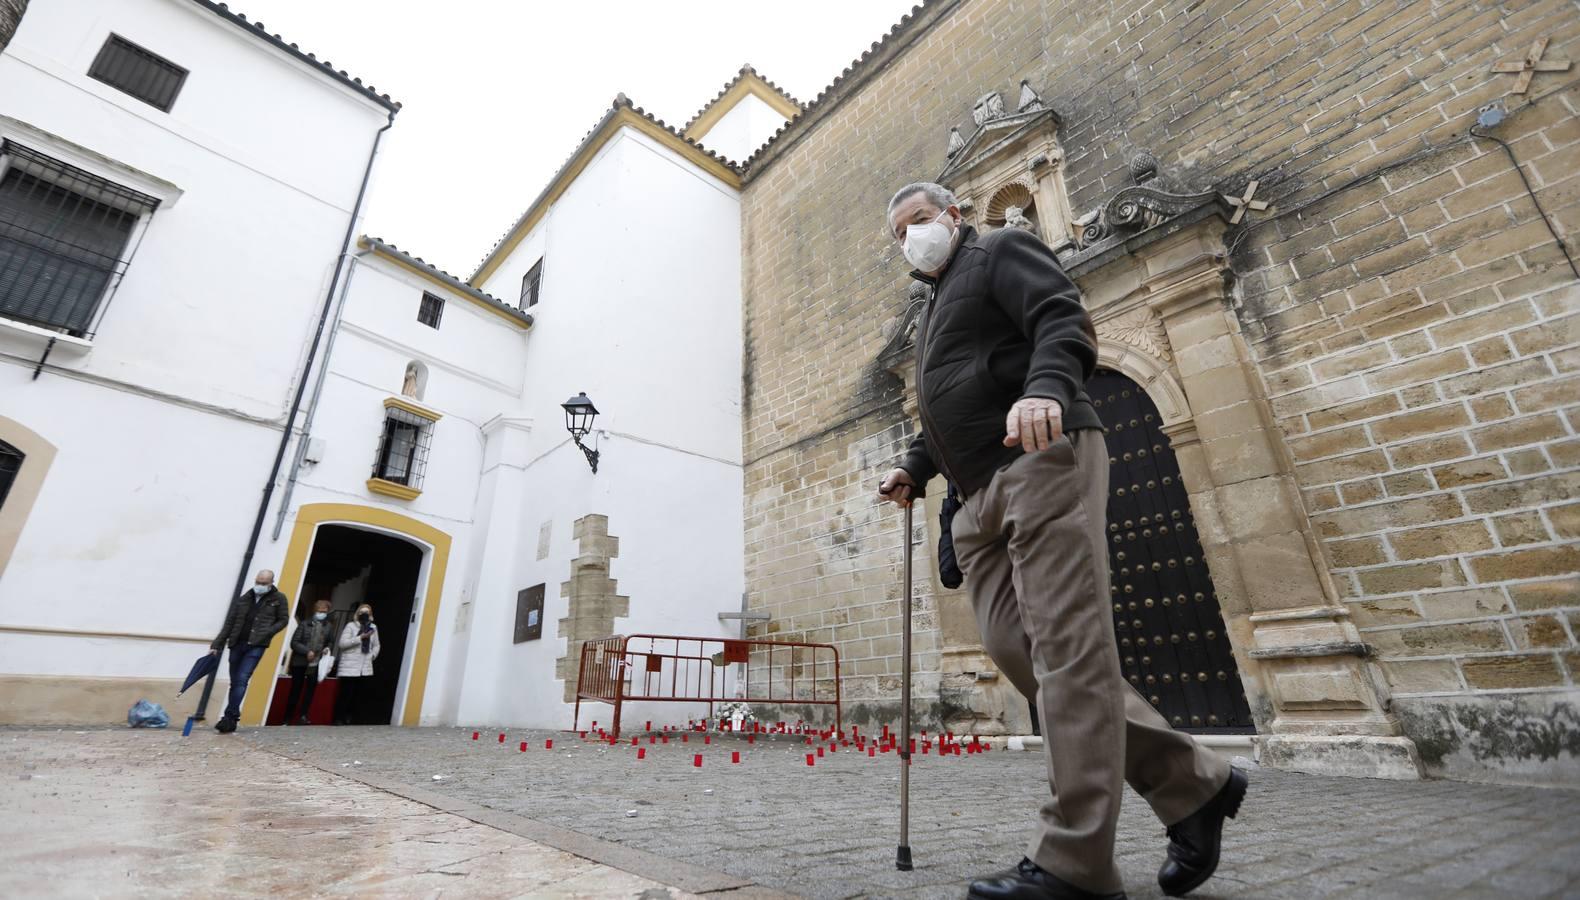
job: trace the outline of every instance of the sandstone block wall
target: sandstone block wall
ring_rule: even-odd
[[[1079,216],[1131,182],[1127,162],[1140,149],[1157,155],[1163,178],[1181,189],[1240,192],[1252,177],[1270,208],[1225,231],[1236,282],[1232,310],[1252,353],[1255,379],[1270,402],[1337,590],[1378,655],[1391,698],[1431,769],[1464,774],[1574,770],[1580,750],[1580,544],[1580,287],[1502,146],[1467,134],[1481,106],[1502,100],[1510,115],[1493,133],[1509,143],[1539,201],[1566,240],[1580,225],[1580,69],[1535,75],[1525,95],[1508,95],[1517,76],[1489,71],[1548,37],[1544,59],[1580,59],[1580,2],[1527,2],[1069,2],[931,2],[872,54],[883,64],[859,66],[750,165],[743,206],[747,381],[744,391],[750,604],[775,616],[767,631],[837,642],[847,657],[847,693],[880,714],[897,693],[898,516],[874,508],[872,487],[911,436],[898,381],[876,364],[886,324],[904,308],[907,267],[883,229],[882,210],[895,186],[941,171],[950,126],[969,133],[972,104],[990,89],[1011,97],[1024,77],[1060,115],[1071,206]],[[921,578],[919,685],[943,720],[964,699],[940,691],[940,615],[960,599]]]

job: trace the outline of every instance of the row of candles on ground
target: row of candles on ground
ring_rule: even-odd
[[[857,726],[853,726],[849,735],[842,729],[808,729],[801,723],[791,726],[781,722],[769,730],[754,722],[755,729],[747,732],[747,742],[754,745],[757,734],[804,735],[806,746],[814,746],[814,736],[818,738],[815,753],[806,753],[806,766],[814,766],[816,760],[845,746],[874,759],[880,753],[898,752],[898,739],[885,724],[879,737],[873,738],[862,734]],[[939,756],[977,755],[992,749],[973,735],[968,742],[957,741],[952,731],[930,739],[925,729],[920,736],[920,746],[916,737],[908,740],[908,748],[911,755],[928,755],[936,741]],[[647,736],[649,745],[659,743],[670,744],[670,733],[678,733],[682,743],[688,743],[691,733],[702,733],[703,745],[711,745],[711,735],[707,733],[707,723],[690,722],[685,730],[675,726],[664,726],[661,732],[654,734],[649,720],[644,735],[631,737],[629,745],[637,749],[637,760],[646,759],[647,748],[640,746],[642,736]],[[624,742],[594,722],[591,731],[576,732],[580,739],[586,742],[591,734],[598,742],[616,746]],[[731,751],[731,764],[741,763],[741,751]],[[699,768],[703,765],[703,754],[694,754],[693,766]],[[553,750],[553,739],[544,739],[544,750]],[[529,741],[520,741],[519,752],[528,751]],[[473,730],[471,739],[478,742],[481,733]],[[498,733],[499,744],[506,743],[506,734]],[[725,720],[720,731],[733,731]]]

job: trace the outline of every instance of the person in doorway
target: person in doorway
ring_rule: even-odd
[[[364,602],[356,608],[353,620],[343,628],[338,642],[340,653],[337,665],[337,676],[339,687],[335,719],[337,725],[359,724],[364,718],[366,695],[373,673],[374,661],[380,651],[379,639],[371,605]]]
[[[284,724],[307,725],[318,682],[318,666],[320,659],[330,654],[334,643],[334,637],[329,617],[331,602],[325,598],[315,602],[315,610],[311,618],[298,625],[291,638],[291,684],[286,705]]]
[[[268,569],[258,571],[253,586],[232,601],[219,634],[211,644],[210,655],[218,656],[228,646],[230,683],[227,706],[215,728],[221,733],[233,733],[236,729],[241,705],[252,675],[267,646],[276,634],[285,628],[289,617],[287,597],[274,586],[274,573]]]
[[[964,223],[953,194],[935,183],[914,183],[899,189],[888,205],[889,230],[929,293],[915,331],[917,391],[922,428],[899,463],[879,484],[879,499],[908,507],[935,474],[945,474],[965,498],[950,531],[986,650],[1017,689],[1035,703],[1044,736],[1050,792],[1026,856],[1013,870],[971,882],[968,896],[982,900],[1005,898],[1124,898],[1114,852],[1123,783],[1128,781],[1166,826],[1170,844],[1157,880],[1167,895],[1183,895],[1209,878],[1217,867],[1223,821],[1234,816],[1247,789],[1247,775],[1169,724],[1122,676],[1112,617],[1105,520],[1109,465],[1101,421],[1082,387],[1096,368],[1096,337],[1078,291],[1047,246],[1028,230],[1004,227],[982,235]]]

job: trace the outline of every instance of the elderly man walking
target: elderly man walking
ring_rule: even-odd
[[[1019,691],[1033,701],[1042,722],[1050,792],[1026,857],[1015,869],[971,883],[971,898],[1123,898],[1123,884],[1113,856],[1123,782],[1129,782],[1167,827],[1168,853],[1157,880],[1168,895],[1181,896],[1207,880],[1216,868],[1224,819],[1234,816],[1247,789],[1246,775],[1171,726],[1122,676],[1111,614],[1105,516],[1108,493],[1108,457],[1099,417],[1082,387],[1096,366],[1096,339],[1079,293],[1045,244],[1021,228],[1001,228],[983,236],[965,224],[952,193],[937,184],[917,183],[901,188],[888,205],[888,224],[918,280],[932,288],[916,330],[917,390],[923,428],[899,463],[880,483],[880,498],[907,507],[940,472],[958,487],[964,502],[953,521],[952,537],[986,650]]]
[[[240,709],[249,681],[265,650],[274,636],[285,628],[290,616],[286,596],[274,586],[274,573],[266,569],[258,572],[253,586],[232,601],[222,628],[212,643],[210,653],[217,656],[228,646],[230,683],[227,705],[221,718],[214,728],[221,733],[231,733],[236,730]]]

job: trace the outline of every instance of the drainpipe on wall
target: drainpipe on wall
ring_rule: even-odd
[[[344,307],[355,272],[361,258],[372,252],[371,248],[352,255],[338,302],[335,306],[323,354],[323,364],[319,368],[311,397],[308,403],[292,464],[282,492],[282,497],[271,536],[271,542],[278,542],[311,435],[316,412],[322,393],[337,334],[342,320]]]
[[[271,470],[263,487],[262,496],[255,520],[233,588],[227,600],[227,605],[240,595],[249,571],[257,544],[261,534],[274,489],[293,430],[293,425],[302,402],[317,353],[353,242],[356,226],[379,147],[384,133],[392,127],[396,110],[389,110],[387,123],[376,133],[337,259],[335,268],[292,404],[286,418]],[[217,669],[207,677],[193,720],[204,721],[207,707],[217,675]]]

